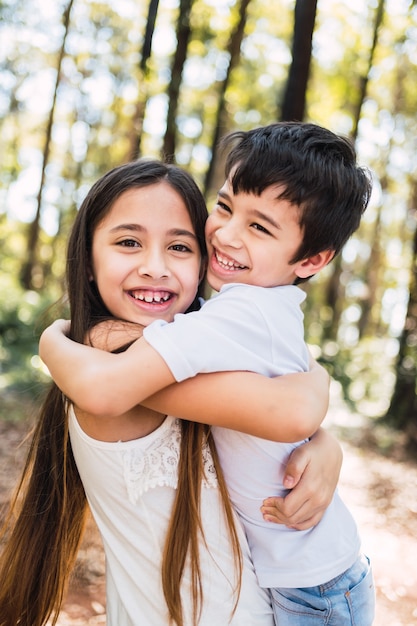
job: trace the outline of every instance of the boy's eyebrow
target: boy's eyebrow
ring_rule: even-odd
[[[126,230],[134,232],[144,232],[147,230],[139,224],[133,223],[127,223],[125,224],[119,224],[111,229],[110,229],[109,233],[116,233],[120,231]],[[167,235],[172,236],[184,236],[192,238],[197,240],[196,236],[193,232],[186,229],[176,228],[172,228],[167,231]]]
[[[253,210],[253,212],[256,216],[265,221],[275,228],[279,230],[281,230],[281,226],[276,222],[270,216],[265,214],[258,210]]]
[[[256,209],[253,209],[253,214],[257,217],[265,221],[275,228],[279,230],[281,230],[281,226],[270,216],[263,213],[263,212]],[[222,190],[217,191],[217,195],[223,198],[229,202],[233,202],[230,196],[225,192]]]

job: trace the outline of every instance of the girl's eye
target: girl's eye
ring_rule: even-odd
[[[272,234],[266,228],[261,225],[257,223],[253,223],[252,226],[255,230],[260,230],[258,231],[263,232],[269,235]]]
[[[125,239],[120,241],[116,244],[122,247],[140,247],[140,243],[135,240],[131,239]]]
[[[192,252],[191,248],[187,246],[184,244],[172,244],[174,245],[170,246],[170,249],[177,252]]]

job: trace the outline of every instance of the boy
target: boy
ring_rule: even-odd
[[[270,376],[308,370],[308,351],[303,338],[303,318],[300,306],[305,294],[295,285],[310,278],[331,261],[359,225],[361,216],[369,201],[371,186],[367,172],[356,165],[355,151],[348,141],[314,124],[280,123],[247,132],[231,133],[224,143],[231,148],[226,161],[226,181],[218,194],[217,204],[206,223],[206,236],[209,255],[207,278],[211,287],[220,293],[204,304],[199,312],[176,316],[174,323],[155,322],[144,330],[144,337],[122,355],[104,354],[73,343],[52,329],[47,331],[41,342],[42,356],[59,386],[83,409],[97,415],[121,413],[161,388],[199,373],[224,370],[249,370]],[[360,542],[354,521],[337,494],[321,522],[309,531],[295,531],[282,526],[272,526],[263,520],[257,494],[266,492],[281,496],[286,492],[277,477],[296,442],[312,434],[307,423],[281,425],[281,444],[218,427],[212,429],[231,499],[246,531],[260,585],[271,590],[276,622],[280,625],[371,625],[373,618],[373,587],[369,562],[359,555]],[[138,361],[141,365],[141,377],[134,374]]]

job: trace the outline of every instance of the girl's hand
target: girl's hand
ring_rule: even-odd
[[[284,481],[284,486],[291,490],[286,497],[270,497],[264,500],[261,510],[265,520],[284,525],[299,530],[304,530],[312,527],[318,523],[332,500],[337,484],[342,462],[342,450],[336,439],[327,431],[319,429],[309,442],[298,447],[294,450],[287,465]]]

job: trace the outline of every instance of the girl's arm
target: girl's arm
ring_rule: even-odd
[[[145,400],[136,400],[135,389],[142,382],[149,364],[133,352],[135,345],[122,354],[114,355],[73,342],[62,334],[69,329],[68,322],[56,322],[43,333],[40,344],[40,353],[58,386],[83,410],[97,416],[110,413],[116,415],[120,397],[121,404],[126,403],[126,394],[130,397],[128,407],[141,403],[155,410],[193,421],[226,427],[267,439],[286,442],[297,441],[312,435],[318,428],[327,411],[329,378],[325,370],[317,364],[309,373],[292,374],[271,379],[254,373],[244,372],[225,372],[199,375],[186,381],[168,386],[162,391]],[[125,364],[118,368],[117,364],[128,352],[135,357],[129,357],[130,369],[125,371]],[[161,361],[168,371],[167,378],[172,377],[165,363],[149,345],[143,342]],[[108,382],[108,386],[103,385],[103,376]],[[120,384],[114,385],[117,377]]]

